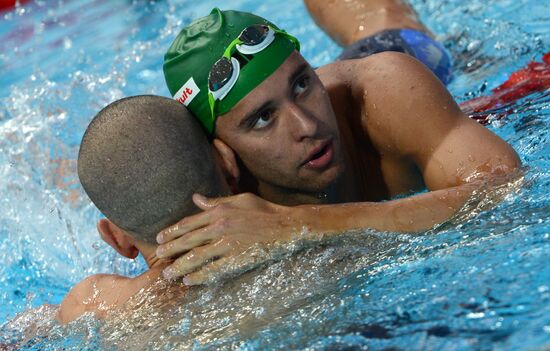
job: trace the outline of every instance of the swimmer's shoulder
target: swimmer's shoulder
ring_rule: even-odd
[[[330,87],[336,85],[346,84],[352,89],[357,89],[374,88],[394,85],[402,80],[404,75],[418,74],[423,75],[428,71],[422,63],[410,56],[399,52],[392,52],[388,51],[368,56],[364,58],[349,60],[337,61],[318,68],[316,72],[325,86]]]
[[[157,267],[148,270],[140,275],[132,278],[118,275],[108,274],[97,274],[88,277],[73,287],[62,302],[56,318],[60,323],[65,324],[71,322],[87,312],[93,313],[96,318],[104,318],[108,313],[121,307],[129,300],[143,289],[147,288],[160,278],[163,267]]]
[[[133,284],[132,279],[130,278],[117,275],[105,274],[96,274],[86,278],[74,286],[65,297],[61,304],[56,318],[60,323],[65,324],[70,322],[88,312],[100,317],[109,310],[118,306],[117,300],[123,299]]]
[[[331,95],[338,87],[347,89],[347,94],[337,95],[350,97],[353,101],[345,101],[348,106],[359,106],[360,111],[353,116],[360,119],[360,124],[368,135],[373,146],[382,154],[399,158],[410,152],[410,144],[417,143],[417,137],[425,130],[434,130],[425,126],[432,126],[436,122],[445,124],[444,129],[451,128],[456,122],[467,123],[468,119],[460,110],[445,87],[433,73],[419,61],[408,55],[396,52],[383,52],[360,59],[336,62],[321,68],[318,73],[321,80]],[[333,101],[333,105],[338,105],[338,101]]]

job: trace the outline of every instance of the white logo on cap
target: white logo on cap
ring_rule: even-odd
[[[173,97],[175,100],[186,106],[188,106],[197,95],[200,91],[192,76],[176,93]]]

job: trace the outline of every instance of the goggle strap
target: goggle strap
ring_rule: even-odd
[[[212,125],[212,129],[216,118],[214,110],[215,106],[215,100],[211,91],[208,94],[208,99],[210,107],[211,113]]]
[[[223,57],[230,59],[232,54],[233,49],[238,45],[244,43],[238,38],[236,38],[230,43],[224,52]]]

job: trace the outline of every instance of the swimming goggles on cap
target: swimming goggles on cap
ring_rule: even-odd
[[[216,100],[222,100],[231,90],[237,81],[240,71],[240,65],[239,60],[232,56],[235,50],[244,55],[253,55],[260,52],[269,46],[275,39],[276,34],[283,36],[292,42],[298,50],[300,45],[297,39],[284,31],[276,29],[270,26],[257,24],[249,26],[242,31],[239,36],[230,43],[224,52],[223,56],[213,64],[208,76],[208,99],[213,119],[215,118],[214,109]],[[246,56],[245,59],[249,60]]]

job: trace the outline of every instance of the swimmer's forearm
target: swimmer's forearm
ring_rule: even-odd
[[[252,194],[243,194],[222,198],[209,199],[195,194],[193,201],[203,212],[184,219],[160,233],[157,238],[160,244],[156,253],[159,258],[171,257],[175,259],[171,266],[167,267],[163,273],[166,278],[173,279],[185,275],[185,284],[192,285],[201,284],[229,264],[233,265],[238,261],[245,261],[250,258],[248,254],[242,254],[252,246],[291,242],[298,236],[305,236],[314,241],[321,236],[343,233],[350,230],[369,228],[381,231],[402,232],[417,232],[426,230],[449,219],[461,208],[480,185],[469,184],[380,203],[368,202],[331,205],[303,205],[291,207],[273,204]]]
[[[451,188],[429,192],[401,199],[378,203],[369,202],[316,206],[300,206],[309,228],[312,232],[325,233],[339,233],[349,230],[369,228],[381,231],[404,232],[418,232],[427,230],[450,219],[466,202],[471,196],[473,191],[480,186],[475,184],[467,184]]]

